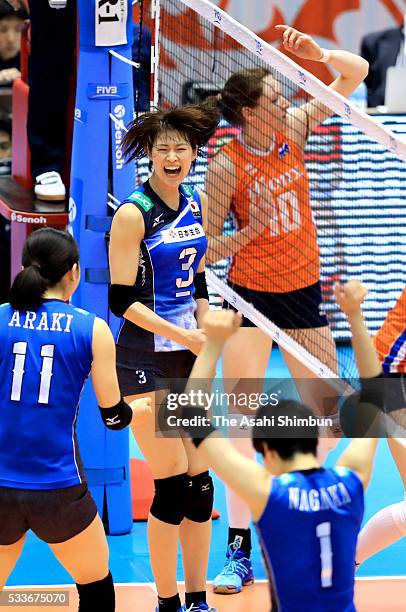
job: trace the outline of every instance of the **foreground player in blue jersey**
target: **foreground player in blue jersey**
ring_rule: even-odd
[[[140,415],[151,410],[149,400],[140,400],[131,407],[121,399],[115,367],[115,347],[112,335],[106,323],[92,314],[66,303],[79,283],[79,251],[70,233],[48,228],[33,232],[24,246],[22,263],[24,268],[15,279],[10,292],[10,303],[0,306],[0,590],[4,586],[22,550],[28,529],[47,542],[57,558],[74,579],[78,590],[80,612],[112,612],[115,608],[114,586],[108,565],[109,551],[101,520],[87,488],[75,433],[80,396],[86,380],[90,373],[104,424],[111,429],[121,429],[130,423],[135,408]]]
[[[207,242],[204,231],[207,206],[207,197],[184,182],[197,155],[215,131],[219,117],[218,111],[202,106],[190,106],[144,114],[132,123],[123,141],[129,160],[147,155],[151,163],[152,174],[149,180],[127,198],[116,211],[111,228],[110,251],[110,266],[112,283],[109,296],[110,307],[114,314],[125,317],[117,343],[117,367],[121,391],[127,402],[147,393],[155,405],[159,406],[170,385],[168,379],[187,379],[205,338],[200,328],[202,318],[208,307],[208,295],[204,272],[204,258]],[[155,417],[160,413],[155,411],[153,416],[133,432],[154,477],[155,493],[148,520],[148,533],[151,564],[158,592],[159,612],[177,612],[182,608],[177,588],[176,571],[179,537],[181,542],[186,586],[186,601],[183,607],[189,611],[212,610],[206,602],[206,576],[210,543],[213,486],[207,465],[192,447],[187,450],[179,437],[157,438]]]
[[[254,446],[264,457],[264,467],[243,456],[209,424],[202,426],[199,432],[183,423],[186,430],[194,436],[193,441],[214,471],[249,505],[256,525],[270,578],[275,588],[275,597],[279,611],[288,612],[303,610],[317,612],[350,612],[355,610],[353,599],[356,542],[364,511],[363,491],[369,481],[377,439],[358,439],[351,442],[338,461],[335,468],[323,469],[316,458],[317,442],[317,426],[294,426],[282,428],[280,419],[287,416],[309,422],[312,412],[300,403],[288,401],[273,407],[262,407],[257,414],[258,420],[254,429]],[[207,337],[207,341],[194,366],[187,390],[197,389],[200,381],[205,379],[210,381],[224,342],[238,329],[241,321],[239,315],[224,311],[207,313],[203,327]],[[361,376],[369,380],[379,376],[381,368],[367,331],[359,317],[352,314],[352,305],[362,302],[363,290],[359,284],[349,283],[339,293],[339,304],[348,313],[353,332],[353,341]],[[183,417],[208,415],[201,407],[185,409]],[[311,433],[313,437],[302,437]]]

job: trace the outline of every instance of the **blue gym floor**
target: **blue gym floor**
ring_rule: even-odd
[[[149,560],[146,533],[146,523],[134,523],[132,533],[124,536],[109,536],[111,570],[116,583],[140,583],[153,581]],[[38,585],[69,584],[73,581],[56,560],[48,547],[30,532],[27,537],[23,552],[7,584],[11,586],[18,585]],[[385,442],[381,442],[378,449],[373,477],[366,495],[366,505],[365,520],[384,506],[400,501],[403,496],[403,486]],[[357,574],[359,576],[402,576],[406,574],[406,537],[401,541],[378,554],[362,565]],[[224,486],[215,478],[215,506],[221,515],[220,519],[213,521],[212,543],[209,564],[208,579],[212,580],[223,564],[228,527],[225,503]],[[252,556],[255,576],[259,579],[265,576],[258,543],[254,532]],[[272,352],[272,373],[273,377],[286,376],[286,370],[278,350]],[[328,463],[334,462],[346,442],[341,442],[337,449],[329,455]],[[178,567],[178,579],[183,581],[183,573],[179,556]],[[132,447],[132,456],[140,456],[134,443]]]

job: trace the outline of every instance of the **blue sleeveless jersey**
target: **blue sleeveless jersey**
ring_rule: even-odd
[[[83,482],[84,477],[76,440],[75,427],[81,391],[91,368],[94,315],[59,300],[45,300],[37,311],[14,311],[9,304],[0,305],[0,379],[1,401],[0,424],[0,486],[25,489],[51,489],[69,487]]]
[[[353,601],[356,542],[362,520],[364,508],[363,488],[359,479],[353,472],[341,467],[330,469],[321,469],[291,472],[274,479],[268,503],[262,516],[256,525],[267,567],[282,612],[296,612],[300,610],[312,612],[355,612]]]
[[[135,286],[137,299],[167,321],[185,329],[195,329],[197,325],[195,315],[196,303],[194,299],[194,278],[200,262],[206,251],[207,241],[202,225],[201,204],[198,192],[194,188],[187,185],[181,185],[179,189],[179,207],[176,211],[168,207],[152,189],[147,181],[121,204],[130,203],[136,206],[143,216],[145,228],[145,235],[140,247],[140,256]],[[148,331],[126,320],[120,331],[117,344],[123,347],[150,352],[184,350],[186,347],[166,338]]]

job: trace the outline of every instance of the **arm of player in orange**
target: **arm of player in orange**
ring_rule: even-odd
[[[328,86],[345,97],[349,97],[366,77],[369,70],[369,64],[364,58],[344,50],[331,50],[326,52],[328,59],[327,63],[337,71],[340,75]],[[275,26],[282,34],[284,48],[294,55],[305,60],[320,61],[324,54],[323,50],[312,37],[286,25]],[[299,108],[291,111],[289,115],[292,123],[292,133],[305,138],[307,131],[311,131],[328,117],[332,115],[333,111],[324,105],[318,100],[314,99]],[[307,113],[308,121],[303,114]]]
[[[250,202],[249,217],[249,222],[245,227],[238,230],[233,235],[223,235],[224,223],[231,206],[232,199],[237,187],[236,171],[233,162],[221,151],[210,164],[206,177],[205,188],[209,201],[207,227],[208,245],[206,260],[209,264],[234,255],[268,227],[269,220],[272,215],[272,195],[269,191],[269,198],[258,197],[252,192],[254,200]]]
[[[139,262],[140,246],[144,237],[145,229],[142,215],[138,209],[131,204],[123,204],[113,218],[110,237],[109,258],[111,280],[112,284],[117,284],[131,286],[135,285]],[[161,335],[186,346],[193,352],[198,354],[204,341],[204,336],[200,330],[186,330],[167,321],[140,302],[136,301],[125,311],[123,316],[133,323],[151,332]]]

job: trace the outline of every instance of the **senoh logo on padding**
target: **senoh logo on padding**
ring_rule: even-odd
[[[126,24],[127,20],[128,4],[128,0],[96,0],[95,5],[95,46],[110,46],[127,44]]]
[[[20,213],[13,212],[10,218],[12,222],[22,223],[27,224],[44,224],[48,223],[46,218],[41,216],[37,217],[26,216]]]

